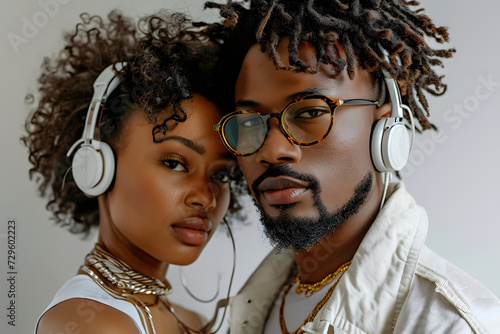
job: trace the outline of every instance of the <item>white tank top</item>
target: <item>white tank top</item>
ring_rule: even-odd
[[[98,286],[88,275],[77,275],[66,282],[59,290],[54,297],[52,301],[38,319],[35,328],[35,333],[41,317],[50,309],[56,305],[66,300],[74,298],[81,298],[96,301],[116,309],[124,313],[132,319],[141,334],[147,334],[147,333],[141,322],[140,316],[133,304],[124,300],[115,299]],[[82,317],[91,316],[89,313],[81,312]]]

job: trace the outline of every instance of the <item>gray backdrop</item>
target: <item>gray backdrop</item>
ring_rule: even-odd
[[[498,41],[500,3],[494,0],[459,1],[449,0],[422,0],[428,14],[439,24],[450,27],[453,45],[458,51],[454,58],[446,62],[445,76],[450,89],[442,99],[429,98],[432,111],[432,120],[441,130],[437,133],[427,133],[418,138],[408,166],[402,173],[408,189],[427,210],[431,220],[427,242],[430,247],[480,280],[496,294],[500,296],[500,223],[500,197],[497,192],[500,187],[500,112],[500,71],[497,59],[500,49]],[[113,0],[56,0],[24,1],[2,0],[0,31],[1,59],[0,63],[2,114],[0,125],[0,333],[30,333],[37,317],[63,282],[74,274],[95,241],[95,235],[85,242],[52,224],[45,209],[45,201],[35,196],[35,183],[28,180],[27,150],[19,140],[29,108],[24,101],[26,93],[34,93],[42,57],[57,54],[62,44],[62,31],[72,30],[80,12],[104,15],[112,9],[119,8],[125,15],[144,15],[160,8],[183,9],[197,19],[218,16],[214,11],[201,11],[202,0],[123,1]],[[185,269],[190,288],[202,298],[210,298],[216,290],[218,276],[222,276],[221,291],[227,287],[231,261],[231,248],[229,239],[224,231],[218,231],[198,262]],[[235,227],[238,259],[233,294],[237,291],[269,249],[250,207],[250,223]],[[199,304],[188,297],[179,284],[177,268],[172,267],[167,274],[175,289],[173,299],[211,318],[213,305]],[[13,218],[16,222],[15,268],[10,269],[7,262],[8,226]],[[15,327],[8,325],[10,300],[15,300],[16,316]],[[10,284],[8,278],[15,276],[15,299],[9,297]],[[23,38],[22,43],[14,47],[10,40],[14,34]],[[26,27],[29,23],[37,25],[30,32]]]

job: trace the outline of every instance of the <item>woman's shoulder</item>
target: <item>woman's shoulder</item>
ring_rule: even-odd
[[[51,308],[40,318],[36,332],[37,334],[52,333],[95,333],[102,332],[111,334],[114,333],[122,333],[126,334],[131,333],[138,334],[138,329],[133,320],[126,314],[110,306],[106,305],[94,300],[79,298],[73,298],[61,302]]]
[[[142,333],[141,318],[133,304],[125,300],[117,299],[108,294],[89,277],[85,275],[77,275],[66,282],[56,294],[53,300],[39,319],[36,330],[36,334],[53,333],[94,333],[98,332],[113,333]],[[157,304],[158,307],[150,307],[152,315],[160,321],[154,323],[160,330],[173,329],[186,328],[178,323],[168,309]],[[203,317],[192,311],[178,305],[172,305],[184,323],[193,328],[200,328],[207,322]]]
[[[137,322],[140,322],[140,317],[132,304],[122,300],[118,300],[112,297],[99,287],[91,278],[86,275],[76,275],[65,283],[59,290],[38,321],[36,333],[86,333],[103,332],[103,328],[111,327],[104,332],[109,333],[138,333]]]

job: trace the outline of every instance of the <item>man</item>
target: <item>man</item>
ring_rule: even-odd
[[[271,252],[231,303],[230,333],[500,333],[500,302],[489,290],[460,270],[428,249],[424,244],[427,228],[427,217],[424,209],[418,206],[400,182],[389,182],[389,174],[404,168],[413,139],[405,127],[414,128],[412,112],[423,130],[432,128],[425,114],[429,110],[423,91],[439,94],[443,91],[441,79],[431,67],[442,64],[438,58],[450,58],[454,50],[435,50],[428,46],[424,36],[442,42],[448,41],[447,29],[434,25],[428,17],[411,8],[414,2],[394,1],[313,1],[259,0],[252,3],[250,10],[234,4],[219,7],[232,25],[236,20],[236,40],[246,42],[254,32],[258,43],[248,47],[239,45],[246,52],[235,87],[236,112],[223,118],[216,127],[229,150],[238,156],[238,161],[260,213],[266,235],[280,252]]]

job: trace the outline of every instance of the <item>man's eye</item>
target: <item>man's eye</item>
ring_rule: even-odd
[[[260,125],[262,122],[260,118],[256,117],[251,117],[253,118],[248,118],[244,120],[239,123],[239,126],[244,127],[252,127]]]
[[[296,113],[295,118],[316,118],[326,114],[326,111],[325,110],[315,109],[306,109],[308,110],[303,110]]]
[[[187,167],[187,163],[184,161],[178,158],[169,158],[161,160],[163,161],[161,162],[168,168],[175,171],[184,172],[188,170]]]

